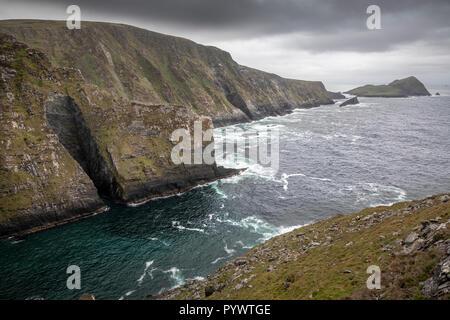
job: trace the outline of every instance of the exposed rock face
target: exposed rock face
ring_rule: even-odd
[[[57,136],[46,126],[44,102],[48,93],[40,87],[44,81],[55,90],[62,79],[57,75],[52,73],[44,56],[39,52],[16,42],[8,36],[0,35],[0,43],[2,47],[0,57],[0,143],[2,151],[0,155],[0,238],[7,235],[35,228],[42,228],[106,209],[105,205],[99,197],[95,186],[80,166],[71,156],[60,142]]]
[[[432,277],[426,280],[423,285],[422,294],[428,297],[433,298],[448,295],[450,294],[450,241],[447,240],[446,253],[441,259],[434,269]]]
[[[47,126],[58,136],[59,140],[64,146],[75,160],[80,164],[83,169],[91,178],[100,194],[111,199],[116,199],[122,196],[121,189],[105,159],[100,153],[96,142],[94,138],[91,134],[87,124],[80,110],[75,102],[69,96],[58,94],[60,95],[52,95],[45,105]]]
[[[215,47],[203,46],[186,39],[161,34],[125,25],[102,23],[84,22],[81,30],[67,30],[64,22],[18,20],[0,22],[0,31],[14,35],[19,40],[45,53],[57,67],[75,67],[80,69],[87,82],[116,93],[119,97],[133,101],[157,105],[164,104],[183,105],[192,109],[196,114],[211,117],[215,125],[219,126],[258,119],[266,116],[281,115],[291,112],[295,108],[307,108],[333,102],[321,82],[285,79],[276,75],[241,66],[232,59],[230,54]],[[41,33],[35,30],[46,30]]]
[[[183,128],[192,134],[195,124],[200,122],[204,131],[218,125],[254,120],[267,116],[285,114],[296,108],[307,108],[332,102],[321,82],[293,80],[238,65],[228,53],[216,48],[199,45],[189,40],[164,35],[125,25],[83,22],[82,30],[68,30],[62,21],[0,21],[0,49],[0,71],[1,131],[0,142],[5,151],[0,156],[0,237],[19,232],[43,228],[106,209],[98,194],[115,202],[129,204],[142,202],[151,198],[185,191],[197,185],[234,174],[239,171],[218,167],[214,164],[173,164],[170,155],[175,143],[170,137],[174,130]],[[211,140],[202,142],[202,152],[206,149]],[[15,35],[20,42],[5,34]]]
[[[346,93],[362,97],[397,97],[420,96],[430,96],[430,94],[423,84],[415,77],[411,76],[403,79],[393,81],[387,85],[367,85],[353,89],[349,91],[345,92]]]
[[[329,97],[331,98],[329,99],[345,99],[345,96],[340,92],[333,92],[329,91],[327,92]]]
[[[348,105],[349,105],[359,104],[359,99],[358,101],[357,97],[353,97],[353,98],[347,100],[339,105],[341,107]]]
[[[154,197],[185,191],[197,185],[234,174],[239,171],[217,167],[215,163],[175,165],[170,157],[174,144],[170,137],[174,130],[184,128],[193,136],[194,125],[198,121],[204,130],[213,128],[212,119],[195,114],[190,107],[165,104],[154,105],[124,99],[114,91],[104,90],[86,83],[79,70],[70,68],[53,68],[44,54],[18,42],[10,36],[0,34],[1,53],[0,58],[1,89],[0,142],[3,151],[0,156],[0,237],[22,232],[38,230],[107,209],[97,193],[118,203],[135,203]],[[201,143],[200,147],[203,152],[212,139]]]

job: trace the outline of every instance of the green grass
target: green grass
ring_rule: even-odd
[[[439,202],[434,206],[417,210],[412,215],[395,215],[366,229],[363,218],[377,212],[389,212],[401,210],[409,205],[420,203],[416,201],[396,204],[390,207],[381,207],[369,208],[353,214],[336,216],[273,238],[252,249],[244,256],[249,262],[245,266],[249,271],[235,280],[231,280],[237,271],[232,262],[227,263],[209,277],[206,285],[218,287],[225,283],[225,288],[212,294],[208,299],[373,299],[381,296],[385,299],[425,299],[420,293],[422,281],[430,277],[436,264],[444,253],[441,249],[433,248],[412,254],[392,254],[401,250],[396,244],[397,240],[404,239],[422,221],[440,216],[443,222],[450,218],[450,202],[443,203]],[[369,265],[378,265],[381,269],[381,290],[368,290],[366,286],[367,275],[366,270]],[[192,298],[197,293],[204,297],[204,293],[188,287],[181,287],[171,299]],[[297,254],[302,247],[313,239],[321,243],[327,242],[327,236],[332,238],[330,246],[319,246],[301,254]],[[240,291],[234,288],[242,279],[254,276]],[[441,239],[450,239],[448,227]],[[390,252],[382,249],[391,244],[395,249]],[[290,259],[282,255],[283,249],[291,254]],[[276,266],[275,270],[267,271],[270,266]],[[310,240],[298,241],[306,237]],[[349,269],[352,273],[342,273]],[[352,229],[359,226],[359,230]],[[300,232],[305,235],[299,237]]]

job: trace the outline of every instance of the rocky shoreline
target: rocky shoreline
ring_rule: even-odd
[[[389,207],[383,206],[365,209],[360,212],[346,215],[338,215],[273,238],[253,248],[246,254],[226,263],[204,280],[189,280],[183,285],[156,296],[148,296],[147,299],[450,299],[450,194],[441,194],[421,200],[397,203]],[[381,271],[381,289],[369,290],[365,284],[369,275],[365,270],[371,265],[378,265]]]

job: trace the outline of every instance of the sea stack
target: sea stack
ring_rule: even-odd
[[[359,101],[357,97],[353,97],[353,98],[347,100],[339,105],[341,107],[348,105],[352,105],[359,104]]]

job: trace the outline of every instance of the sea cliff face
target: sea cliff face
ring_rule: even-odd
[[[132,203],[187,190],[197,185],[231,175],[238,172],[211,164],[176,165],[169,159],[175,142],[170,139],[174,129],[184,128],[192,134],[195,122],[201,123],[204,131],[213,127],[211,118],[198,116],[189,107],[165,104],[155,105],[132,102],[115,94],[86,83],[79,70],[70,68],[53,68],[44,54],[17,41],[11,36],[0,34],[1,111],[0,118],[2,126],[0,137],[2,148],[0,167],[1,180],[0,185],[0,237],[20,232],[37,230],[104,210],[105,206],[99,195],[119,203]],[[201,147],[203,150],[210,141],[205,141]]]
[[[267,116],[287,114],[294,108],[311,107],[332,102],[322,83],[318,81],[306,81],[286,79],[279,76],[242,66],[235,62],[229,53],[214,47],[201,45],[186,39],[161,34],[125,25],[91,22],[83,22],[80,30],[67,30],[65,22],[20,20],[0,21],[0,31],[13,35],[19,40],[45,53],[56,67],[74,67],[80,69],[87,82],[112,91],[122,98],[147,104],[170,104],[188,106],[197,114],[211,117],[215,125],[219,126],[258,119]]]
[[[197,185],[232,175],[239,171],[219,167],[215,164],[173,164],[170,153],[177,142],[170,139],[174,130],[184,128],[192,135],[195,123],[200,123],[204,131],[220,125],[253,120],[268,116],[285,114],[296,108],[304,108],[332,102],[321,82],[315,82],[285,79],[278,76],[238,65],[228,53],[216,48],[199,45],[189,40],[164,35],[125,25],[84,22],[81,30],[68,30],[63,22],[41,21],[0,21],[0,28],[0,91],[2,129],[0,139],[2,147],[0,203],[0,237],[37,228],[41,228],[103,210],[105,206],[100,197],[124,204],[140,203],[152,198],[185,191]],[[201,149],[205,149],[212,140],[202,142]]]
[[[0,237],[10,234],[49,225],[103,210],[105,206],[100,198],[94,185],[89,177],[59,141],[57,134],[51,131],[46,124],[45,101],[52,90],[63,91],[63,83],[67,74],[72,72],[76,74],[75,70],[60,70],[53,72],[43,54],[24,45],[5,35],[0,35],[1,52],[0,57],[0,109],[0,143],[2,152],[0,154]]]

